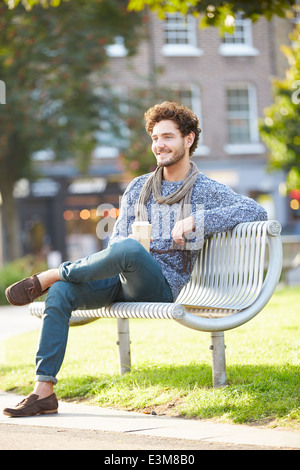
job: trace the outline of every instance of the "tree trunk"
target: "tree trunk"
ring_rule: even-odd
[[[14,181],[11,181],[8,175],[1,171],[0,178],[0,190],[2,198],[2,206],[0,207],[2,214],[1,220],[2,222],[2,245],[3,261],[4,263],[15,260],[21,256],[21,241],[19,223],[19,219],[16,200],[13,196]]]

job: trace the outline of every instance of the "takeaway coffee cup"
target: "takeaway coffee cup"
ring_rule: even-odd
[[[132,224],[132,232],[133,234],[139,241],[148,252],[149,252],[150,248],[151,228],[151,224],[147,221],[137,221]]]

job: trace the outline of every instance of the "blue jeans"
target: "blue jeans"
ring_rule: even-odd
[[[51,286],[47,294],[38,349],[36,355],[36,381],[50,381],[57,384],[56,376],[60,369],[64,358],[67,343],[70,317],[73,310],[80,309],[90,309],[103,307],[115,302],[173,302],[171,290],[163,274],[160,266],[138,241],[128,238],[113,244],[104,250],[72,263],[67,261],[59,267],[60,280]]]

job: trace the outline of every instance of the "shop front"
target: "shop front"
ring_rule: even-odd
[[[65,260],[73,260],[84,257],[106,247],[119,211],[119,199],[123,191],[122,183],[111,182],[102,177],[74,178],[51,178],[41,179],[30,185],[26,195],[18,195],[18,203],[20,218],[22,251],[24,255],[31,253],[39,257],[46,257],[51,266]],[[104,218],[107,223],[103,224],[107,227],[106,233],[99,233],[98,226]]]

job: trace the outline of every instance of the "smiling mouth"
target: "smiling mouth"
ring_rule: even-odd
[[[172,152],[170,151],[166,151],[162,152],[156,152],[157,157],[158,156],[163,156],[168,155]]]

